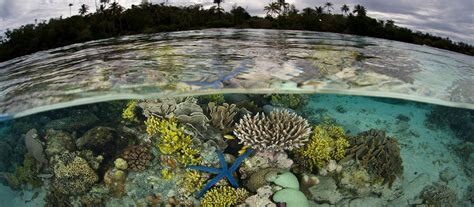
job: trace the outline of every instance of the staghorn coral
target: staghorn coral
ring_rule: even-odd
[[[126,162],[127,166],[128,164],[128,169],[137,171],[141,171],[144,170],[151,165],[151,161],[152,161],[154,157],[151,151],[148,147],[137,145],[135,146],[131,146],[125,149],[121,156]]]
[[[276,110],[271,112],[269,116],[260,113],[254,116],[245,115],[236,126],[234,133],[236,137],[240,139],[240,143],[254,148],[260,150],[276,151],[289,150],[303,146],[306,142],[311,131],[308,121],[294,113],[292,113],[286,110]]]
[[[180,164],[185,165],[194,164],[198,164],[201,160],[198,153],[199,151],[192,146],[192,141],[191,136],[184,134],[184,128],[178,126],[177,122],[173,119],[168,120],[166,119],[160,119],[154,116],[150,116],[145,122],[147,127],[147,131],[150,136],[156,136],[155,145],[163,154],[168,155],[173,155]]]
[[[271,95],[271,104],[274,106],[287,108],[296,109],[300,109],[307,105],[309,100],[309,96],[308,95],[300,94],[275,94]]]
[[[84,158],[77,156],[73,153],[66,153],[57,159],[53,168],[54,176],[53,183],[54,190],[61,194],[70,195],[78,195],[86,193],[92,186],[95,183],[99,180],[98,176],[94,170]]]
[[[440,206],[451,207],[458,206],[459,203],[458,200],[456,192],[445,185],[439,183],[435,183],[433,184],[425,187],[421,193],[421,198],[423,199],[423,203],[428,205],[429,206]]]
[[[390,187],[396,178],[401,176],[403,172],[402,160],[400,156],[400,149],[397,140],[386,135],[385,131],[372,129],[368,131],[362,132],[355,137],[349,139],[351,147],[346,152],[347,157],[343,160],[348,160],[354,158],[360,162],[362,166],[367,167],[369,173],[383,180],[383,184],[388,183]]]
[[[235,189],[229,186],[218,186],[220,187],[215,187],[209,190],[204,196],[201,200],[201,206],[204,207],[227,207],[234,206],[238,204],[243,203],[248,196],[248,192],[244,189],[239,188]]]
[[[213,126],[220,129],[224,131],[224,134],[230,127],[231,129],[234,122],[234,118],[237,113],[236,106],[237,105],[233,104],[229,105],[230,104],[225,103],[221,106],[217,106],[214,102],[209,102],[208,105],[209,112]]]
[[[126,107],[123,111],[122,114],[122,118],[129,121],[134,122],[138,122],[138,119],[135,112],[136,112],[137,102],[136,100],[132,100],[128,102]]]
[[[318,125],[313,129],[313,134],[308,142],[305,146],[301,148],[296,150],[297,157],[301,158],[299,162],[307,162],[303,165],[307,165],[311,168],[316,168],[320,169],[327,163],[332,159],[337,160],[344,158],[345,149],[350,145],[346,138],[344,130],[342,127],[330,124],[326,124],[324,125]]]

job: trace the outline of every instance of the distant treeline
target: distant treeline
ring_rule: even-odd
[[[170,6],[161,4],[143,4],[126,10],[116,2],[109,4],[104,0],[97,12],[87,14],[88,6],[82,5],[78,15],[67,18],[58,18],[34,24],[28,24],[12,30],[8,30],[0,41],[0,61],[3,61],[38,51],[81,42],[123,35],[209,28],[253,28],[307,30],[352,34],[382,38],[411,43],[428,45],[434,47],[453,51],[470,55],[474,55],[474,47],[461,42],[454,42],[448,38],[443,38],[420,32],[414,32],[409,29],[395,26],[393,21],[381,21],[366,16],[366,9],[360,5],[356,5],[352,11],[345,5],[341,8],[342,14],[331,14],[332,4],[328,3],[322,7],[306,8],[299,12],[294,6],[281,1],[271,3],[263,9],[268,13],[265,18],[250,15],[243,7],[235,6],[228,12],[223,11],[220,5],[222,1],[214,0],[218,5],[205,10],[201,5],[195,5],[183,7]]]

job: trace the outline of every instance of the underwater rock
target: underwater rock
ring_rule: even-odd
[[[15,151],[8,143],[4,141],[0,141],[0,172],[2,172],[6,171],[12,166],[11,164],[13,160],[11,160],[11,157],[12,155]]]
[[[390,187],[395,180],[396,179],[402,176],[403,170],[402,160],[400,156],[400,149],[397,140],[386,135],[385,131],[372,129],[371,130],[363,132],[354,137],[350,137],[350,147],[346,153],[347,157],[343,159],[344,162],[353,158],[362,162],[360,162],[364,167],[368,167],[368,172],[383,179],[383,184],[388,183]]]
[[[105,185],[109,190],[110,194],[115,197],[120,197],[124,195],[125,193],[125,184],[127,176],[126,174],[123,170],[115,169],[111,169],[106,172],[104,176],[104,181]]]
[[[319,184],[316,185],[310,188],[309,190],[312,196],[309,198],[319,203],[326,203],[335,204],[341,200],[343,198],[341,193],[337,190],[337,186],[335,180],[331,177],[319,177]]]
[[[148,147],[136,145],[137,146],[131,146],[125,149],[121,156],[127,163],[130,170],[141,171],[145,170],[145,169],[151,165],[151,161],[152,161],[154,157],[149,148]]]
[[[274,202],[280,203],[285,203],[287,207],[308,207],[309,203],[306,197],[301,191],[294,189],[289,188],[285,188],[285,189],[280,190],[275,193],[272,198]]]
[[[68,133],[61,131],[50,129],[46,132],[45,138],[46,142],[46,147],[45,152],[48,158],[51,158],[55,156],[55,155],[59,155],[67,151],[70,152],[74,151],[76,147],[74,140]]]
[[[428,205],[431,206],[440,206],[453,207],[458,206],[458,200],[456,192],[445,185],[439,183],[435,183],[433,184],[425,187],[422,192],[420,196],[423,200],[423,203]]]
[[[363,197],[361,198],[357,198],[350,201],[349,204],[350,207],[374,207],[387,206],[387,202],[384,200],[380,198],[376,197]]]
[[[447,183],[448,182],[456,178],[457,175],[448,167],[446,168],[439,173],[439,176],[440,180],[441,180]]]
[[[468,188],[467,192],[465,196],[466,200],[471,202],[471,204],[474,204],[474,184],[470,184]]]
[[[90,128],[98,122],[99,122],[99,118],[93,114],[89,112],[80,111],[76,111],[75,114],[64,118],[53,120],[47,124],[44,128],[47,129],[61,130],[64,131],[71,132],[80,130]]]
[[[97,153],[104,151],[104,148],[109,148],[114,137],[113,135],[114,131],[114,129],[107,127],[98,126],[91,129],[86,132],[83,136],[76,140],[76,145],[78,149],[89,149]]]
[[[409,189],[410,194],[404,194],[400,197],[390,202],[390,205],[395,206],[404,206],[408,205],[408,203],[412,202],[423,190],[426,185],[431,182],[430,179],[429,175],[425,173],[420,173],[417,177],[410,181],[407,185],[403,186],[404,189]]]
[[[311,197],[311,194],[309,190],[312,187],[316,185],[320,182],[317,176],[312,174],[303,173],[300,178],[300,185],[299,187],[300,189],[306,196]]]
[[[45,156],[43,149],[43,146],[39,139],[38,133],[36,129],[31,129],[26,133],[25,138],[25,143],[28,153],[32,155],[38,162],[46,164],[48,161]],[[0,151],[3,153],[8,153],[8,151]]]
[[[240,139],[241,143],[247,146],[251,146],[257,150],[279,151],[286,150],[291,150],[302,146],[308,141],[308,137],[311,131],[307,120],[295,114],[285,110],[281,111],[273,111],[268,117],[263,114],[258,114],[253,117],[249,115],[244,116],[236,126],[234,133],[236,137]]]
[[[246,199],[245,202],[246,206],[251,207],[276,207],[277,205],[270,200],[270,198],[273,194],[272,188],[268,185],[264,186],[263,186],[258,189],[257,190],[257,194],[251,196]]]
[[[244,184],[251,192],[255,192],[260,188],[266,185],[268,185],[269,180],[268,182],[266,179],[267,174],[272,173],[277,173],[281,170],[280,169],[274,168],[267,168],[258,171],[252,174],[249,178],[250,179],[245,180]]]

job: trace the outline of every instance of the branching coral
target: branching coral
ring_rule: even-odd
[[[135,113],[137,105],[137,101],[136,100],[132,100],[128,102],[126,107],[123,111],[122,114],[122,118],[126,120],[133,121],[131,122],[136,122],[138,121],[137,117]]]
[[[186,193],[190,193],[191,194],[195,192],[203,187],[206,181],[206,178],[202,176],[200,172],[198,171],[192,170],[188,170],[184,175],[184,179],[183,179],[181,184],[183,187]]]
[[[357,160],[361,161],[362,166],[367,167],[369,173],[383,179],[383,184],[387,183],[391,186],[397,177],[401,176],[403,172],[402,160],[400,156],[400,149],[397,140],[386,135],[384,131],[371,129],[371,130],[360,133],[358,136],[350,138],[350,149],[348,149],[346,159],[354,158]]]
[[[137,146],[131,146],[125,149],[121,156],[126,162],[128,166],[128,170],[129,169],[137,171],[141,171],[144,170],[151,165],[151,161],[154,159],[153,155],[151,151],[148,147],[136,145]]]
[[[179,163],[183,165],[196,164],[200,163],[199,150],[192,147],[192,140],[191,136],[185,134],[183,128],[178,126],[177,122],[173,119],[160,119],[154,116],[150,116],[145,122],[147,129],[147,133],[151,136],[156,136],[155,145],[163,154],[168,155],[174,155]]]
[[[233,126],[234,120],[235,115],[237,114],[236,105],[234,104],[228,105],[230,104],[225,103],[221,106],[217,106],[214,102],[209,102],[211,103],[208,103],[209,112],[211,119],[213,125],[218,128],[224,131],[225,131]]]
[[[201,206],[206,207],[227,207],[234,206],[241,203],[248,197],[248,192],[244,189],[235,189],[229,186],[221,186],[213,188],[207,192],[201,200]]]
[[[254,148],[260,150],[276,151],[289,150],[303,146],[307,141],[311,130],[307,121],[303,118],[294,113],[292,113],[286,110],[276,110],[271,112],[269,116],[265,116],[264,114],[258,114],[254,116],[246,115],[243,117],[237,125],[234,134],[240,139],[240,143]]]
[[[296,150],[297,155],[303,159],[308,162],[310,168],[322,168],[328,161],[333,160],[339,160],[344,158],[345,149],[349,147],[349,143],[346,138],[345,133],[343,128],[335,125],[326,124],[324,125],[319,125],[314,128],[313,134],[308,142],[305,146],[301,148]]]

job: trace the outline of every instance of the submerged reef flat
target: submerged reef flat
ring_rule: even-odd
[[[449,108],[404,101],[381,101],[376,98],[332,95],[278,94],[216,94],[205,96],[107,102],[50,111],[0,123],[0,198],[5,206],[181,206],[304,207],[313,206],[474,206],[474,175],[473,111]]]

